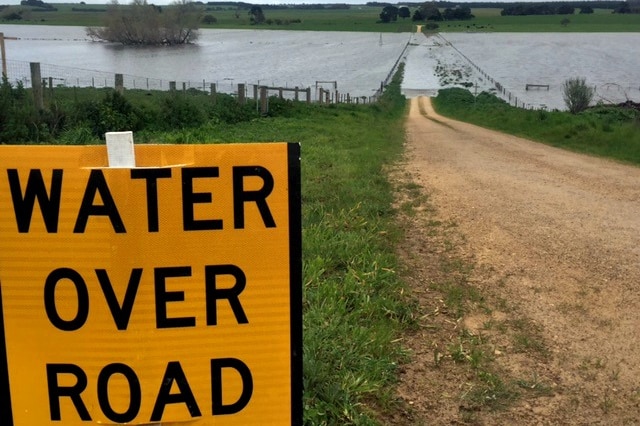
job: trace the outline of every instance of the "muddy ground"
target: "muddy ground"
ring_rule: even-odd
[[[412,99],[408,121],[406,162],[396,174],[402,194],[397,203],[412,208],[406,214],[407,238],[401,249],[407,268],[407,276],[419,305],[416,328],[403,340],[412,358],[402,369],[399,391],[404,407],[403,413],[385,422],[394,424],[579,425],[611,425],[640,424],[640,168],[569,152],[438,116],[426,97]]]

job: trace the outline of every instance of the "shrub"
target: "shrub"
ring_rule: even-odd
[[[209,25],[217,23],[217,18],[214,16],[210,14],[206,14],[202,19],[202,23],[208,25]]]
[[[137,111],[132,105],[124,96],[117,92],[111,90],[102,101],[92,101],[82,102],[77,105],[77,115],[76,121],[80,123],[85,123],[91,128],[93,135],[103,139],[106,132],[119,131],[135,131],[140,130],[142,124]]]
[[[563,98],[568,109],[571,113],[576,114],[587,109],[594,96],[594,89],[586,84],[586,80],[583,78],[572,78],[565,81],[563,85]]]
[[[28,101],[25,90],[20,82],[14,89],[5,76],[0,85],[0,143],[18,143],[29,139],[31,130],[39,128],[34,116],[32,104]]]
[[[431,31],[437,30],[439,27],[439,25],[437,23],[433,22],[427,22],[425,26],[425,29]]]
[[[250,120],[259,116],[255,110],[255,106],[248,103],[244,105],[239,104],[234,97],[224,94],[218,94],[213,114],[214,118],[222,122],[232,124]]]
[[[165,99],[162,105],[162,116],[164,124],[170,129],[177,129],[191,127],[196,127],[202,125],[207,119],[206,111],[197,104],[192,96],[177,94],[171,98]]]

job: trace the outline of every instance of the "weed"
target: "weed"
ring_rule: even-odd
[[[541,381],[536,372],[534,371],[530,380],[522,379],[518,380],[517,379],[515,383],[521,388],[537,396],[550,396],[554,393],[552,388],[548,385]]]
[[[605,414],[609,414],[615,407],[615,401],[611,394],[611,390],[607,387],[604,392],[602,402],[598,405]]]
[[[534,352],[544,357],[549,356],[549,351],[541,336],[541,328],[536,324],[526,319],[518,319],[509,321],[509,325],[513,328],[514,332],[512,338],[514,351],[519,353]]]
[[[501,409],[505,408],[514,402],[520,395],[516,387],[506,383],[496,374],[484,371],[480,371],[477,376],[479,380],[478,383],[471,385],[469,389],[463,394],[462,399],[467,405],[467,409],[476,410],[485,407],[493,409]]]

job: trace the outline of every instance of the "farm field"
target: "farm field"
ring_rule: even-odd
[[[408,18],[385,24],[377,22],[382,8],[363,5],[352,5],[347,9],[278,9],[264,8],[266,23],[258,26],[251,24],[247,10],[223,6],[204,6],[201,13],[213,16],[217,22],[207,25],[201,24],[201,28],[227,29],[273,29],[327,31],[405,32],[415,31],[417,23]],[[513,32],[640,32],[640,14],[612,14],[610,10],[598,9],[592,14],[557,15],[543,16],[500,16],[500,8],[476,8],[471,11],[475,16],[474,20],[443,22],[439,23],[438,32],[466,32],[470,31]],[[23,10],[23,19],[12,23],[55,25],[100,26],[108,5],[88,5],[61,3],[52,3],[57,11],[41,11],[13,6],[5,10],[0,16],[4,16],[11,11]],[[560,24],[564,18],[569,19],[570,23]]]

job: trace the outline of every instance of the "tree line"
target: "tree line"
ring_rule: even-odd
[[[566,4],[578,9],[584,6],[588,5],[595,9],[607,9],[614,10],[618,8],[624,3],[630,3],[619,0],[587,0],[589,1],[580,0],[570,1],[563,1],[562,4]],[[492,1],[484,2],[481,1],[477,2],[465,2],[464,5],[470,8],[487,8],[500,9],[512,7],[523,3],[521,2],[500,2]],[[449,8],[453,9],[461,4],[459,2],[445,1],[433,1],[432,4],[441,9]],[[365,5],[373,7],[384,7],[392,4],[388,2],[369,2]],[[400,4],[413,8],[417,8],[425,4],[422,2],[403,2]],[[558,2],[546,2],[553,4],[558,4]]]
[[[475,17],[472,13],[470,7],[466,6],[446,7],[442,12],[435,2],[428,2],[422,4],[411,14],[409,7],[405,5],[398,7],[391,5],[385,5],[382,10],[379,16],[379,22],[386,23],[397,21],[398,18],[406,18],[411,17],[413,21],[449,21],[468,20]]]
[[[412,21],[426,21],[430,22],[470,20],[474,18],[470,8],[502,8],[501,16],[546,15],[573,15],[578,8],[580,14],[589,14],[594,13],[594,8],[603,8],[610,9],[615,13],[640,13],[640,2],[636,0],[629,0],[624,2],[600,1],[596,0],[587,2],[583,1],[523,3],[506,3],[484,2],[467,3],[463,6],[446,1],[434,1],[417,4],[413,3],[406,3],[400,7],[387,3],[370,2],[366,4],[372,6],[377,5],[383,8],[379,16],[379,22],[385,23],[394,22],[399,18],[404,19],[412,16]],[[409,8],[412,4],[416,8],[412,15]]]

